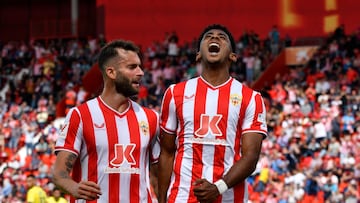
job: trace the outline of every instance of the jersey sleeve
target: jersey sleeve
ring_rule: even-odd
[[[78,157],[80,150],[81,146],[82,134],[83,131],[82,126],[82,122],[80,116],[80,114],[77,108],[72,108],[68,113],[66,117],[57,140],[56,143],[55,150],[54,150],[56,154],[58,151],[65,150],[71,152],[77,155]]]
[[[149,120],[151,134],[150,149],[150,159],[151,163],[155,163],[157,162],[160,155],[160,143],[159,139],[160,129],[159,121],[160,119],[159,115],[156,111],[148,109],[145,109]]]
[[[267,135],[266,111],[265,105],[262,97],[260,93],[254,91],[254,92],[252,96],[246,109],[244,121],[242,125],[243,133],[254,132],[262,134],[263,134],[265,138]]]
[[[174,89],[174,85],[170,85],[166,91],[165,91],[162,103],[161,108],[160,125],[161,129],[168,133],[172,134],[176,134],[177,124],[176,109],[173,91]]]

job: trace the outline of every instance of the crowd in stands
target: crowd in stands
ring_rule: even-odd
[[[360,65],[360,29],[348,34],[343,25],[333,32],[306,65],[289,67],[289,74],[277,78],[275,82],[260,90],[266,101],[269,135],[263,142],[263,150],[256,170],[248,180],[250,201],[270,203],[277,202],[287,203],[312,202],[358,202],[360,198]],[[61,118],[56,117],[56,104],[65,97],[67,108],[77,105],[94,96],[83,90],[81,78],[96,62],[98,52],[106,41],[103,37],[92,39],[64,39],[24,42],[7,42],[0,45],[1,54],[0,69],[0,202],[23,202],[26,196],[25,182],[27,175],[34,174],[38,179],[38,184],[50,195],[56,189],[51,181],[50,171],[55,157],[53,149],[61,127]],[[149,47],[142,47],[144,58],[144,77],[137,101],[141,104],[160,111],[160,103],[165,89],[171,84],[197,76],[202,69],[195,61],[196,41],[179,44],[179,36],[175,32],[165,34],[165,39],[153,42]],[[232,75],[250,87],[254,82],[283,49],[292,44],[290,36],[282,37],[274,25],[266,39],[262,39],[253,31],[245,31],[237,40],[238,61],[231,69]],[[74,91],[75,86],[81,87]]]

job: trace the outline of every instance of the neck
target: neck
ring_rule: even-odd
[[[126,97],[120,94],[116,94],[107,92],[108,91],[103,91],[103,92],[100,96],[104,103],[106,104],[116,111],[117,111],[120,113],[124,112],[129,106],[129,98]]]
[[[214,86],[217,86],[222,84],[226,82],[230,77],[229,69],[228,67],[216,68],[208,67],[204,67],[201,75],[203,78],[205,80],[210,84]]]

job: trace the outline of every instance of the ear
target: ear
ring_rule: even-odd
[[[200,52],[197,52],[196,56],[196,60],[194,61],[199,62],[201,60],[201,56]]]
[[[113,79],[117,78],[116,77],[116,72],[114,68],[115,67],[109,66],[108,65],[105,69],[105,72],[108,78]]]
[[[229,59],[233,62],[235,63],[237,60],[237,55],[235,53],[231,53],[229,56]]]

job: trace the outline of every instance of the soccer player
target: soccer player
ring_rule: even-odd
[[[96,200],[101,203],[134,202],[144,203],[157,201],[152,189],[157,187],[150,187],[150,166],[158,159],[160,148],[157,135],[160,131],[159,124],[159,115],[155,111],[141,106],[129,98],[138,93],[141,79],[144,74],[141,61],[139,48],[131,42],[120,40],[116,40],[103,47],[99,55],[98,62],[103,77],[104,85],[101,95],[71,109],[67,115],[55,148],[57,155],[53,172],[53,180],[56,185],[71,196],[71,202],[86,202],[86,200]]]
[[[262,140],[267,136],[266,113],[265,106],[261,95],[230,76],[229,69],[232,63],[237,61],[234,39],[228,29],[222,25],[214,24],[205,28],[199,38],[196,60],[201,63],[202,71],[200,76],[171,86],[166,91],[162,101],[160,125],[161,129],[160,143],[161,147],[159,162],[159,202],[179,203],[190,202],[246,202],[247,194],[246,178],[254,172],[261,150]]]
[[[26,202],[29,203],[46,203],[47,197],[47,195],[45,191],[40,187],[36,185],[37,181],[35,176],[32,174],[31,174],[27,176],[26,182],[28,189],[26,197]]]

